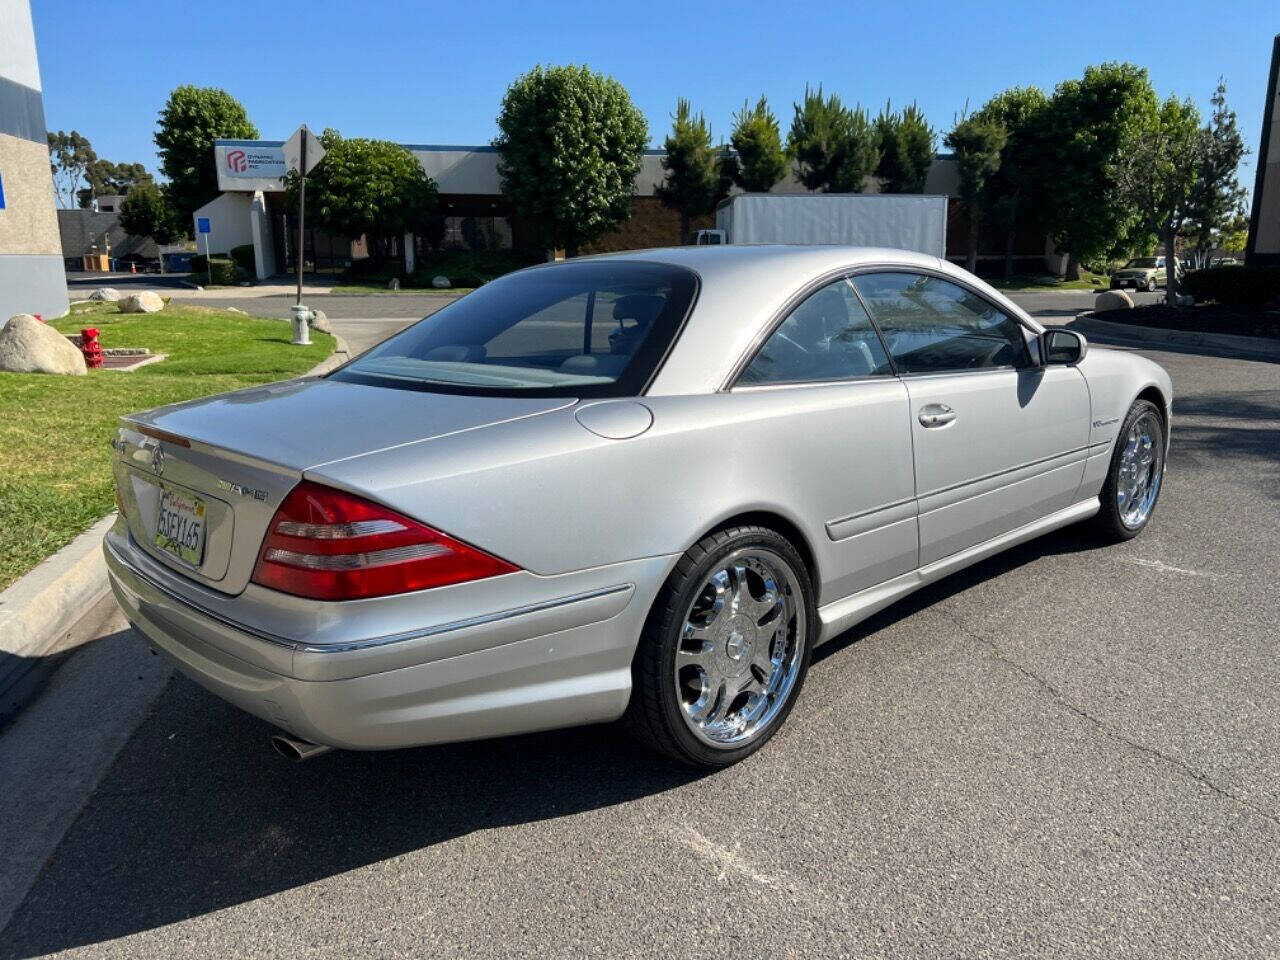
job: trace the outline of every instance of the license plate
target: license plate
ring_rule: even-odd
[[[162,487],[154,543],[156,547],[169,553],[190,566],[198,567],[202,564],[205,541],[206,506],[204,501],[192,495],[169,487]]]

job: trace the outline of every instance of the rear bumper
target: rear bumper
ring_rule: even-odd
[[[260,632],[192,601],[116,527],[105,539],[104,548],[111,586],[128,620],[184,673],[221,698],[297,736],[344,749],[383,749],[496,736],[617,719],[630,697],[630,665],[647,610],[675,558],[652,558],[562,577],[533,579],[553,594],[520,605],[478,610],[470,617],[431,624],[432,596],[420,594],[424,627],[391,636],[351,636],[343,642],[321,642]],[[361,613],[353,607],[352,619],[358,623]]]

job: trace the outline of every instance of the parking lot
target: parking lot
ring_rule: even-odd
[[[0,932],[0,958],[69,951],[72,956],[889,956],[1254,957],[1280,954],[1280,613],[1280,366],[1185,353],[1151,352],[1172,374],[1177,395],[1168,478],[1152,527],[1127,546],[1099,547],[1082,528],[1063,530],[938,583],[819,649],[800,702],[778,738],[740,766],[711,775],[692,773],[646,753],[612,728],[588,728],[496,741],[378,754],[335,753],[299,766],[278,759],[267,745],[268,727],[177,677],[165,684],[135,634],[114,628],[62,668],[73,683],[76,658],[98,657],[92,680],[110,711],[112,684],[155,684],[134,729]],[[34,798],[5,787],[7,815],[20,818]],[[69,792],[85,787],[52,756],[47,767]]]

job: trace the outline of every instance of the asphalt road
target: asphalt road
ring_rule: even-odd
[[[1081,529],[1062,530],[933,586],[820,649],[799,704],[777,739],[741,766],[709,776],[693,774],[646,753],[612,728],[590,728],[488,742],[378,754],[335,753],[299,766],[277,759],[267,745],[268,726],[175,677],[161,691],[69,827],[0,935],[0,958],[63,952],[82,957],[543,956],[1259,957],[1280,955],[1280,676],[1274,647],[1280,631],[1280,365],[1152,352],[1172,372],[1177,396],[1169,474],[1152,526],[1131,544],[1101,547]],[[152,683],[142,666],[80,663],[112,646],[90,647],[69,662],[108,690]],[[126,630],[108,638],[114,649],[144,657],[136,637]],[[12,783],[5,815],[21,819],[28,794]]]

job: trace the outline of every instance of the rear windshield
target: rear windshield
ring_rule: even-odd
[[[1128,268],[1153,268],[1157,267],[1157,259],[1152,256],[1147,258],[1139,258],[1131,259],[1125,266]]]
[[[457,393],[589,397],[639,394],[661,362],[691,306],[698,286],[694,273],[671,265],[629,261],[590,260],[549,265],[512,274],[489,283],[390,339],[332,375],[334,379],[403,388]]]

